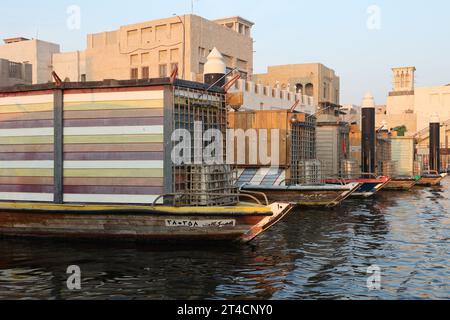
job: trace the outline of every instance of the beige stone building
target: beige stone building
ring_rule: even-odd
[[[408,131],[407,135],[413,135],[428,128],[430,117],[435,114],[439,116],[442,122],[450,120],[450,86],[422,87],[415,87],[415,67],[401,67],[392,69],[393,75],[393,89],[389,94],[386,107],[385,114],[380,114],[376,122],[387,121],[389,128],[405,125]]]
[[[0,59],[0,87],[4,87],[13,86],[19,84],[32,84],[32,65],[25,63],[19,63],[11,61],[4,59]]]
[[[312,63],[308,64],[297,64],[274,66],[269,66],[266,74],[258,74],[254,76],[254,81],[264,85],[279,86],[283,89],[287,89],[291,91],[302,92],[307,95],[313,97],[318,104],[329,103],[338,105],[340,102],[340,78],[336,75],[335,71],[319,63]]]
[[[179,77],[189,80],[202,80],[203,67],[206,62],[206,57],[215,46],[224,56],[228,70],[235,68],[239,71],[244,79],[250,78],[253,72],[253,41],[251,34],[253,23],[240,17],[233,17],[211,21],[195,15],[186,15],[123,26],[116,30],[87,35],[87,47],[85,51],[54,54],[53,59],[53,65],[54,69],[62,79],[74,81],[113,79],[139,79],[163,77],[169,76],[174,67],[178,65]]]
[[[32,84],[41,83],[45,83],[52,80],[51,73],[53,69],[52,64],[52,58],[54,54],[60,52],[60,45],[40,40],[23,38],[17,38],[5,39],[3,45],[0,45],[0,59],[3,59],[23,64],[31,65],[32,71]]]

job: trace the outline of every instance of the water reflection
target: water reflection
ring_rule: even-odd
[[[330,210],[298,210],[250,245],[244,246],[218,245],[203,246],[193,245],[163,247],[129,244],[97,244],[51,241],[38,241],[10,239],[0,240],[0,298],[21,299],[101,299],[105,298],[120,299],[364,299],[450,298],[448,261],[450,257],[448,242],[450,238],[449,195],[450,186],[448,178],[441,188],[417,189],[410,193],[383,193],[375,199],[347,201],[341,208]],[[69,265],[79,265],[82,270],[82,291],[70,292],[66,286],[66,270]],[[382,271],[382,291],[369,291],[367,287],[367,267],[378,264]]]

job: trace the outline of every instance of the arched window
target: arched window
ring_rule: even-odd
[[[306,83],[305,90],[305,95],[312,97],[314,96],[314,88],[313,84],[309,83],[307,85]]]
[[[299,84],[296,84],[296,93],[303,93],[303,85],[301,83],[297,83]]]

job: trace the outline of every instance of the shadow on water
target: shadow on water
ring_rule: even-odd
[[[450,219],[449,214],[449,184],[447,179],[443,188],[417,189],[409,193],[382,193],[374,199],[346,201],[341,207],[330,210],[311,210],[299,209],[249,245],[188,245],[154,246],[138,244],[63,242],[59,240],[30,240],[0,239],[0,298],[25,299],[228,299],[348,299],[450,298],[450,289],[448,283],[450,254],[448,249]],[[82,272],[82,291],[68,291],[66,268],[71,265],[79,265]],[[367,267],[378,264],[382,271],[382,288],[378,291],[369,291],[367,287]]]

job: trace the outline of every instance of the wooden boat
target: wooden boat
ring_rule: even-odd
[[[384,177],[372,178],[348,179],[342,180],[346,183],[359,183],[360,185],[355,192],[351,194],[351,197],[360,198],[368,198],[373,196],[381,190],[388,184],[391,179],[388,177],[382,176]],[[324,182],[332,184],[340,184],[343,182],[340,180],[333,179],[329,179]]]
[[[442,180],[448,175],[446,174],[440,174],[436,171],[428,171],[428,172],[423,173],[421,178],[416,185],[419,186],[438,186],[440,185]]]
[[[358,183],[348,183],[350,184],[338,185],[297,185],[287,186],[283,185],[279,186],[245,184],[240,188],[244,192],[258,192],[263,193],[267,196],[268,200],[273,202],[278,201],[287,201],[297,206],[324,207],[334,207],[340,204],[359,188],[360,184]]]
[[[143,240],[158,241],[215,240],[248,242],[272,226],[292,209],[291,203],[262,203],[254,197],[255,204],[242,203],[235,186],[233,170],[225,162],[224,156],[214,165],[194,161],[193,156],[189,159],[173,159],[173,133],[178,129],[193,128],[193,122],[202,122],[203,130],[214,129],[226,137],[227,114],[224,89],[204,84],[167,78],[131,81],[111,81],[76,83],[62,83],[55,75],[56,83],[0,89],[0,236],[46,237]]]
[[[421,178],[420,176],[417,176],[412,178],[408,177],[398,177],[391,179],[387,185],[382,189],[385,191],[408,191],[412,189],[418,182]]]
[[[249,242],[271,227],[291,211],[293,205],[276,203],[269,206],[247,203],[241,203],[237,206],[223,207],[182,207],[156,206],[105,205],[57,204],[2,202],[0,206],[0,234],[4,236],[37,237],[73,239],[94,239],[144,241],[220,241]]]

